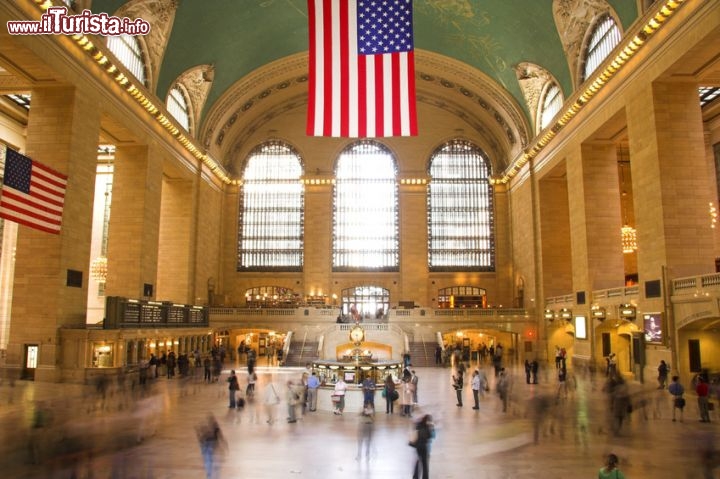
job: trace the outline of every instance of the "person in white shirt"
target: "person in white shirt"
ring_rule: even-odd
[[[345,405],[345,394],[347,389],[347,385],[344,381],[342,377],[339,377],[335,385],[333,395],[338,398],[335,404],[336,407],[333,413],[337,415],[342,415]]]

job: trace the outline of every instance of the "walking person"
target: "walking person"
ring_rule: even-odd
[[[702,375],[698,375],[696,390],[698,407],[700,416],[700,422],[710,422],[709,411],[709,386],[707,381]]]
[[[360,417],[358,432],[358,442],[356,460],[358,461],[361,459],[363,446],[365,450],[365,459],[369,461],[372,439],[374,431],[374,415],[375,413],[374,406],[367,404],[364,407]]]
[[[317,407],[317,402],[318,390],[320,386],[320,381],[315,372],[313,371],[309,377],[307,381],[308,407],[309,411],[312,412],[316,411]]]
[[[230,375],[227,380],[228,384],[229,396],[229,408],[236,408],[237,403],[236,400],[236,396],[237,392],[240,388],[237,376],[236,375],[235,370],[231,370]]]
[[[418,405],[418,387],[419,379],[417,375],[415,370],[412,370],[411,382],[413,386],[413,405],[416,406]]]
[[[501,368],[499,372],[498,378],[496,386],[497,391],[502,403],[502,412],[507,412],[507,408],[509,396],[510,388],[510,380],[505,370],[505,368]]]
[[[657,369],[658,369],[658,389],[663,389],[667,386],[667,381],[670,368],[663,359],[661,360],[659,365]]]
[[[374,402],[375,392],[376,385],[371,375],[369,374],[362,380],[363,402],[363,407],[366,408],[370,407],[374,410],[375,406]]]
[[[384,392],[386,403],[386,414],[393,414],[394,408],[394,402],[396,394],[397,394],[394,381],[392,375],[388,374],[385,379],[383,392]]]
[[[280,403],[280,398],[274,385],[271,381],[265,388],[264,395],[264,402],[268,418],[266,422],[271,425],[274,421],[274,412],[276,405]]]
[[[292,380],[287,380],[287,396],[288,414],[287,423],[296,423],[297,421],[296,410],[297,412],[297,407],[300,403],[302,399],[300,391],[297,385],[294,384]]]
[[[598,475],[598,479],[625,479],[624,474],[619,470],[618,466],[619,460],[616,455],[611,453],[607,456],[605,464],[599,471]]]
[[[417,457],[413,474],[413,479],[429,479],[429,453],[430,443],[435,436],[435,433],[431,415],[426,414],[418,421],[415,428],[416,432],[415,439],[409,444],[416,449]]]
[[[219,477],[215,461],[215,457],[219,450],[228,448],[218,422],[212,414],[209,414],[205,423],[197,427],[196,431],[201,450],[205,472],[208,479]]]
[[[684,394],[684,388],[679,381],[679,377],[676,375],[672,377],[672,381],[668,387],[668,391],[672,396],[673,400],[672,413],[672,421],[675,422],[676,420],[676,409],[680,411],[680,422],[683,422],[683,413],[684,407],[686,402],[683,396]]]
[[[254,397],[255,390],[255,386],[257,381],[257,375],[255,371],[254,371],[248,374],[248,383],[246,389],[246,396],[248,400],[252,400]]]
[[[463,379],[463,375],[459,370],[458,373],[452,376],[452,385],[456,392],[457,400],[457,407],[463,407],[462,398],[462,391],[464,383]]]
[[[524,366],[525,373],[526,377],[526,384],[531,384],[531,374],[532,368],[530,363],[528,359],[525,359]]]
[[[334,388],[333,395],[336,398],[334,414],[338,415],[342,415],[344,410],[345,404],[345,394],[347,390],[347,385],[344,380],[342,376],[339,376]]]
[[[472,372],[471,385],[474,403],[473,410],[479,410],[479,400],[480,388],[482,387],[480,375],[478,369]]]
[[[411,380],[404,380],[401,384],[401,399],[402,411],[401,415],[404,416],[411,417],[411,413],[413,398],[413,389],[414,387]]]

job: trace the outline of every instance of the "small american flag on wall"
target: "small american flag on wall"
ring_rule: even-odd
[[[4,156],[4,170],[2,190],[0,192],[0,217],[39,230],[55,234],[59,234],[61,227],[67,177],[5,146],[0,144],[0,156]]]
[[[412,10],[412,0],[308,0],[309,36],[309,94],[307,134],[311,136],[361,137],[416,136],[417,131]]]

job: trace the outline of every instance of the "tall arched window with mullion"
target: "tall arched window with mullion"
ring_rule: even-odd
[[[542,95],[540,122],[540,130],[547,128],[552,120],[562,107],[563,101],[563,95],[558,85],[554,81],[547,84]]]
[[[586,47],[584,56],[582,81],[587,80],[590,76],[607,57],[620,42],[622,35],[619,28],[614,19],[610,14],[606,14],[598,18],[593,27],[592,33]]]
[[[190,132],[190,111],[188,102],[183,92],[180,87],[177,85],[171,89],[168,95],[166,104],[169,112],[187,132]]]
[[[128,35],[120,35],[107,37],[107,45],[109,49],[124,66],[135,76],[138,81],[147,86],[146,84],[145,63],[140,43],[136,36]]]
[[[478,147],[464,140],[452,140],[435,151],[430,161],[430,183],[428,187],[428,235],[429,267],[430,271],[495,271],[493,198],[488,161]]]
[[[367,140],[352,144],[341,153],[337,162],[334,196],[333,271],[397,271],[399,266],[398,199],[396,176],[397,172],[395,160],[389,150],[377,142]]]
[[[290,146],[278,141],[270,141],[259,146],[251,152],[243,172],[243,184],[241,189],[238,252],[238,271],[301,271],[303,266],[303,213],[304,203],[303,186],[301,182],[302,166],[300,157]]]

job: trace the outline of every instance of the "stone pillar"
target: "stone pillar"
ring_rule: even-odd
[[[31,158],[67,175],[68,179],[61,232],[57,235],[41,232],[25,226],[19,226],[15,259],[15,275],[7,363],[42,381],[57,381],[61,379],[59,369],[58,328],[64,326],[84,326],[86,321],[87,288],[92,222],[92,214],[99,131],[99,108],[89,95],[82,94],[72,88],[49,87],[33,89],[27,131],[26,154]],[[27,346],[38,346],[37,368],[33,371],[25,371]],[[81,279],[80,287],[67,285],[70,271],[78,272]]]
[[[545,298],[567,294],[572,288],[572,272],[568,202],[568,181],[562,178],[553,177],[548,179],[540,179],[538,186],[538,206],[540,218],[540,233],[541,255],[539,268],[542,273],[542,288]]]
[[[701,112],[696,84],[679,82],[665,83],[658,82],[628,99],[627,109],[629,145],[638,245],[638,272],[641,283],[662,278],[662,267],[666,266],[669,279],[714,272],[714,244],[708,209],[709,203],[715,199],[715,189],[707,172]]]
[[[190,283],[193,247],[192,246],[194,237],[193,224],[195,196],[193,182],[186,180],[171,180],[165,179],[163,183],[158,255],[157,299],[194,304],[194,299],[190,287]]]
[[[430,300],[437,295],[438,286],[430,290],[430,283],[427,279],[428,261],[427,204],[427,185],[399,185],[399,209],[402,213],[399,218],[400,246],[400,289],[392,302],[405,301],[414,301],[425,307],[437,306]]]
[[[331,298],[333,294],[337,294],[339,299],[343,285],[331,284],[332,270],[332,221],[333,189],[332,185],[327,184],[323,185],[305,185],[305,211],[313,213],[305,215],[304,234],[304,266],[303,270],[304,284],[295,286],[295,291],[317,295],[321,293]]]
[[[112,201],[108,235],[108,274],[106,286],[106,295],[133,298],[140,298],[144,296],[155,297],[155,291],[150,295],[145,295],[144,284],[152,285],[154,290],[156,286],[158,259],[158,245],[162,180],[162,160],[153,146],[122,146],[117,148],[115,158]]]
[[[585,309],[589,308],[591,292],[595,290],[622,286],[624,282],[624,272],[621,233],[622,226],[616,145],[612,143],[602,142],[582,144],[578,161],[568,161],[568,171],[570,226],[572,240],[573,292],[584,291],[587,303]]]

